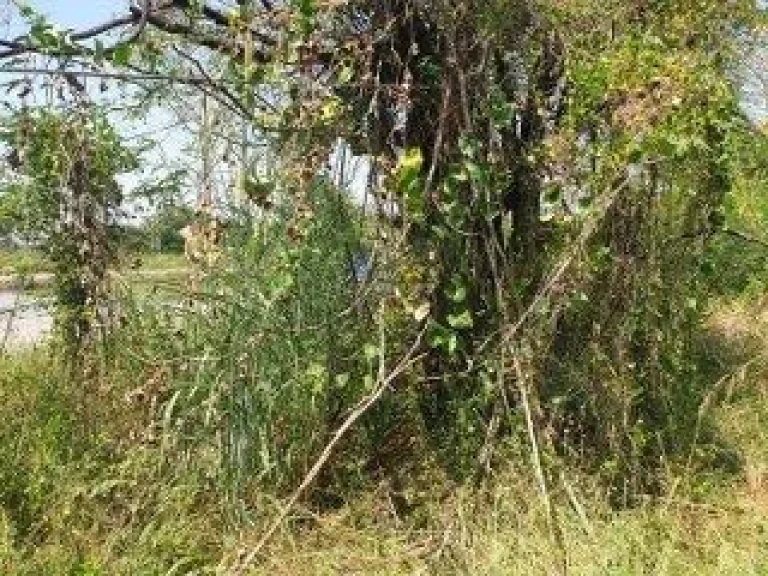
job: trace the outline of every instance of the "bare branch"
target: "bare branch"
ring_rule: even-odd
[[[174,22],[154,14],[147,15],[148,22],[157,28],[167,33],[175,35],[183,36],[200,45],[215,51],[222,51],[228,53],[236,58],[242,58],[243,48],[235,41],[225,37],[208,34],[196,29],[190,25],[178,22]],[[266,63],[270,61],[270,55],[262,51],[254,51],[254,59],[260,63]],[[130,10],[140,13],[142,12],[134,7]]]
[[[386,374],[381,366],[377,386],[371,394],[361,400],[337,430],[299,486],[256,545],[239,565],[232,568],[229,572],[235,575],[243,574],[258,556],[277,530],[303,493],[312,483],[327,462],[336,446],[357,421],[374,406],[389,388],[395,379],[423,358],[423,354],[417,354],[426,329],[422,329],[410,348],[390,372]]]
[[[71,33],[70,38],[74,41],[81,41],[93,38],[102,34],[123,26],[133,24],[141,20],[141,10],[137,13],[133,13],[119,17],[113,19],[93,27],[77,32]],[[12,40],[0,39],[0,45],[7,47],[7,50],[0,51],[0,59],[21,55],[27,53],[39,53],[40,49],[29,43],[29,36],[22,36]],[[73,55],[73,50],[66,50],[52,55]]]
[[[224,51],[237,58],[241,58],[243,49],[236,41],[227,39],[226,35],[217,35],[196,29],[193,25],[172,20],[166,16],[169,9],[185,9],[190,7],[189,0],[174,0],[151,10],[149,0],[142,0],[142,7],[131,6],[128,14],[114,18],[101,24],[71,34],[70,38],[76,42],[90,39],[124,26],[138,24],[136,29],[127,40],[121,42],[135,42],[149,24],[169,34],[183,36],[200,45],[215,51]],[[41,49],[31,44],[29,35],[13,39],[0,39],[0,45],[7,48],[0,51],[0,59],[32,53],[42,53]],[[225,28],[230,24],[225,14],[205,4],[202,10],[203,17],[220,29]],[[44,54],[54,56],[68,56],[88,54],[91,50],[84,46],[70,46],[58,51],[46,50]],[[253,38],[267,47],[276,45],[275,40],[267,35],[252,29]],[[270,55],[263,51],[255,51],[254,57],[260,64],[270,61]],[[106,53],[114,52],[115,46],[106,49]]]
[[[150,12],[150,0],[143,0],[141,14],[139,17],[139,21],[138,25],[129,38],[124,42],[133,42],[139,38],[145,30]]]
[[[160,74],[143,73],[139,72],[135,73],[130,73],[99,71],[82,70],[74,71],[66,71],[59,69],[52,69],[28,67],[16,67],[8,69],[0,69],[0,73],[19,74],[31,74],[55,76],[70,73],[85,77],[103,78],[130,81],[163,81],[181,84],[196,85],[206,84],[208,80],[204,78],[196,77],[183,77]]]
[[[252,113],[235,94],[230,91],[228,87],[215,79],[208,74],[201,62],[189,54],[174,46],[174,51],[180,56],[191,63],[196,69],[202,78],[204,78],[211,87],[219,91],[227,98],[239,109],[244,116],[250,117]],[[278,112],[275,106],[257,94],[254,94],[260,103],[273,112]]]
[[[221,27],[227,28],[230,23],[229,18],[221,11],[204,3],[200,10],[205,19]],[[254,38],[268,46],[274,46],[278,43],[274,39],[258,31],[251,29]],[[190,0],[173,0],[173,5],[182,9],[188,9],[192,7]]]

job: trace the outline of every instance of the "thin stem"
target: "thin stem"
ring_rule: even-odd
[[[243,575],[248,567],[253,563],[266,545],[272,538],[304,492],[313,482],[327,462],[335,448],[357,421],[377,403],[397,377],[423,358],[425,354],[416,354],[425,331],[423,328],[412,345],[393,370],[386,374],[384,370],[380,368],[379,375],[379,385],[370,395],[360,401],[355,408],[337,430],[301,483],[296,489],[285,505],[255,546],[246,556],[239,566],[234,567],[228,572],[234,576]]]

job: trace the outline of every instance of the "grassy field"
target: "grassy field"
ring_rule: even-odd
[[[45,256],[38,251],[30,249],[0,249],[0,275],[9,274],[32,274],[52,271],[52,266]],[[151,270],[161,270],[185,268],[188,264],[183,254],[167,253],[149,253],[129,255],[122,258],[124,268]]]
[[[52,265],[41,253],[32,250],[21,249],[17,250],[0,250],[0,289],[16,289],[22,286],[28,293],[48,295],[48,285],[52,280]],[[176,285],[179,281],[179,276],[188,268],[188,263],[182,254],[151,254],[132,255],[122,258],[120,267],[114,271],[124,277],[130,277],[132,282],[142,289],[156,285],[163,286],[169,283]]]
[[[52,271],[51,265],[40,252],[30,249],[16,249],[12,250],[4,249],[0,249],[0,275],[33,274]]]
[[[731,362],[729,377],[712,382],[711,398],[700,407],[702,416],[712,420],[719,447],[725,446],[739,465],[728,470],[698,456],[687,463],[667,463],[665,495],[622,511],[608,506],[605,492],[590,474],[574,471],[552,476],[548,490],[555,514],[548,516],[531,472],[526,447],[478,486],[457,486],[438,474],[413,477],[405,496],[416,504],[406,516],[396,511],[390,485],[374,485],[343,506],[320,514],[298,505],[248,573],[273,576],[454,574],[485,575],[573,574],[584,575],[768,575],[768,425],[768,316],[764,300],[719,304],[708,322],[713,355]],[[0,359],[0,573],[30,575],[222,574],[253,547],[279,509],[277,501],[255,489],[250,498],[253,512],[251,527],[243,532],[226,508],[226,488],[213,480],[216,460],[203,452],[161,465],[170,437],[147,438],[147,413],[130,392],[143,375],[102,382],[89,390],[73,388],[44,350]],[[711,440],[701,440],[701,451],[714,450]]]
[[[139,270],[174,270],[188,267],[189,264],[183,254],[167,253],[147,253],[145,254],[132,255],[125,258],[124,268],[128,267]]]

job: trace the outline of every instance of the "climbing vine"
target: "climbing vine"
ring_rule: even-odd
[[[13,212],[16,229],[33,244],[41,246],[54,267],[57,332],[64,346],[64,357],[75,367],[80,367],[94,341],[96,327],[107,303],[105,291],[108,271],[116,259],[115,227],[121,214],[123,194],[115,179],[116,175],[136,168],[136,156],[124,146],[104,115],[94,108],[76,107],[59,111],[40,109],[24,109],[13,117],[2,137],[15,159],[15,177],[2,194],[2,202]]]

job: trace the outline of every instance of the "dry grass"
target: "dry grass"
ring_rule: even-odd
[[[252,575],[276,574],[301,576],[343,574],[426,574],[507,575],[562,574],[585,575],[768,575],[768,357],[768,300],[722,304],[716,307],[709,320],[712,344],[723,348],[712,352],[740,366],[727,381],[726,390],[711,407],[713,423],[723,441],[736,451],[743,464],[743,475],[712,483],[705,473],[700,480],[707,488],[681,489],[676,496],[626,511],[611,511],[601,494],[582,479],[582,490],[576,489],[577,499],[586,512],[586,524],[560,486],[553,487],[561,538],[555,538],[539,503],[532,477],[522,466],[497,475],[491,487],[456,490],[426,515],[427,521],[417,529],[392,517],[372,523],[364,521],[377,506],[373,501],[311,523],[312,529],[284,531]],[[240,542],[241,548],[258,537],[252,534]]]
[[[538,505],[533,486],[515,472],[497,477],[497,486],[486,491],[460,490],[434,511],[428,528],[398,527],[392,518],[390,523],[359,525],[366,513],[358,509],[320,519],[311,528],[286,530],[252,571],[252,575],[308,576],[323,575],[504,575],[564,574],[564,563],[568,574],[589,576],[622,575],[762,575],[768,573],[768,511],[764,492],[761,500],[739,488],[718,493],[711,502],[669,501],[623,512],[611,512],[597,501],[583,501],[591,516],[588,529],[564,502],[558,508],[563,547],[553,538],[546,518]]]
[[[593,478],[572,472],[566,477],[573,488],[570,498],[558,481],[551,486],[560,538],[554,537],[551,520],[544,514],[524,452],[484,486],[451,487],[445,479],[414,484],[421,492],[412,497],[423,504],[409,517],[398,517],[386,488],[361,495],[340,510],[319,514],[300,508],[287,520],[249,573],[255,576],[408,575],[531,575],[564,574],[590,576],[767,575],[768,565],[768,362],[759,358],[768,348],[768,311],[764,301],[721,304],[710,318],[713,352],[725,358],[756,361],[735,372],[711,406],[711,417],[722,441],[728,443],[742,461],[742,474],[713,479],[702,469],[688,482],[679,482],[673,496],[624,511],[611,510]],[[13,518],[0,511],[0,572],[11,574],[87,574],[91,576],[132,574],[226,574],[225,568],[252,549],[279,508],[273,500],[253,496],[254,525],[243,531],[222,515],[222,495],[207,487],[207,473],[169,476],[155,469],[145,447],[143,458],[138,452],[90,477],[82,468],[57,476],[71,484],[35,494],[34,504],[45,509],[46,535],[32,548],[21,548],[14,540]],[[8,428],[16,415],[42,409],[43,398],[32,391],[34,370],[25,370],[23,358],[13,364],[19,378],[0,378],[6,414],[0,426]],[[42,456],[45,445],[29,440],[30,448]],[[31,421],[21,431],[28,434],[38,425]],[[30,473],[48,469],[31,465]],[[574,502],[584,510],[578,515]]]

